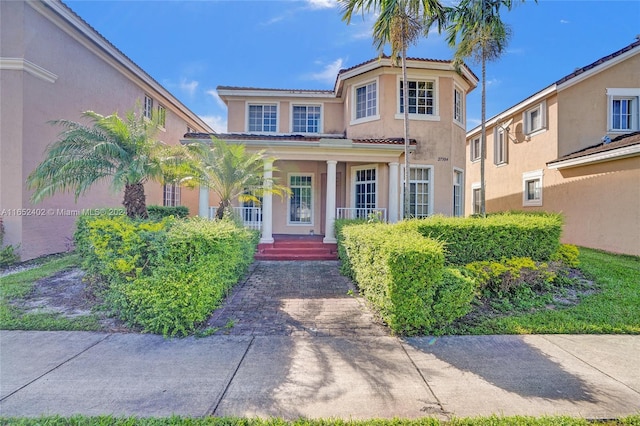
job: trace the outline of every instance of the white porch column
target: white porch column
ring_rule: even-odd
[[[325,225],[325,235],[323,241],[325,243],[336,243],[334,224],[336,215],[336,167],[337,161],[333,160],[328,160],[327,163],[326,204]]]
[[[399,196],[400,192],[399,183],[399,162],[392,162],[388,163],[389,169],[389,203],[388,222],[393,223],[398,222],[399,204]]]
[[[209,188],[201,186],[199,188],[199,197],[198,212],[198,216],[205,218],[209,218]]]
[[[262,243],[273,243],[274,241],[272,233],[273,209],[273,194],[267,191],[263,196],[262,207],[262,235],[260,241]],[[272,170],[273,161],[265,160],[264,163],[264,174],[265,186],[271,186]]]

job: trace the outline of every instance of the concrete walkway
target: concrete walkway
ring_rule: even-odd
[[[44,414],[126,415],[145,416],[278,416],[286,419],[328,417],[354,418],[435,416],[442,419],[481,415],[569,415],[590,418],[611,418],[640,413],[640,336],[539,335],[535,336],[474,336],[401,339],[387,335],[358,297],[351,296],[349,282],[334,274],[337,262],[284,263],[258,262],[253,274],[233,294],[223,311],[211,323],[228,323],[231,318],[235,325],[207,338],[166,339],[155,335],[55,332],[0,331],[0,416],[38,416]],[[352,330],[346,324],[353,318]]]

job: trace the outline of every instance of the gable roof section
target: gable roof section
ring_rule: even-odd
[[[506,117],[526,108],[532,104],[543,99],[550,94],[562,90],[575,84],[582,80],[602,71],[631,56],[640,53],[640,40],[638,40],[619,50],[601,58],[588,65],[578,69],[571,73],[563,77],[552,84],[530,96],[511,107],[488,119],[485,126],[493,126],[496,122],[500,121],[502,117]],[[481,130],[481,124],[467,132],[467,138],[472,137]]]
[[[129,78],[147,86],[162,96],[179,111],[202,127],[204,130],[213,132],[212,128],[171,93],[103,36],[70,8],[60,0],[42,0],[26,2],[30,6],[77,40],[83,45],[95,53],[106,62],[113,66]]]
[[[608,142],[603,142],[572,153],[547,163],[547,166],[551,169],[561,169],[615,160],[640,155],[640,132],[635,132],[619,136]]]

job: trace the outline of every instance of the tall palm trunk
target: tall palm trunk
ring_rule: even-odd
[[[141,183],[125,184],[123,207],[125,207],[127,216],[131,218],[139,218],[148,219],[148,212],[146,206],[146,198],[144,190],[144,185]]]
[[[224,199],[220,201],[219,206],[216,212],[216,217],[217,219],[221,219],[223,218],[225,213],[229,208],[231,205],[231,201],[227,199]]]
[[[480,173],[481,185],[480,190],[481,200],[480,213],[483,218],[486,214],[486,199],[485,176],[486,139],[486,61],[483,46],[482,59],[482,82],[481,105],[481,144]]]

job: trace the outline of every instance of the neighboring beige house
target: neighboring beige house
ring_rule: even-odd
[[[640,81],[640,40],[579,69],[487,121],[486,178],[486,212],[511,210],[563,212],[566,219],[563,238],[564,242],[621,253],[640,255]],[[478,211],[480,198],[480,126],[467,132],[467,215]]]
[[[283,201],[266,196],[259,209],[244,205],[243,216],[261,225],[263,243],[273,242],[273,234],[298,235],[323,235],[326,243],[335,243],[334,220],[338,217],[377,217],[394,223],[402,218],[404,162],[403,117],[401,94],[401,68],[392,66],[390,58],[376,58],[339,72],[333,90],[294,90],[220,86],[217,93],[228,107],[228,133],[216,135],[231,144],[244,144],[252,150],[265,150],[268,156],[275,157],[276,177],[293,191],[293,195]],[[457,73],[450,61],[409,58],[407,62],[411,149],[410,160],[411,216],[424,217],[432,214],[463,215],[465,152],[465,101],[467,93],[476,87],[479,79],[465,66]],[[207,191],[201,191],[200,214],[204,215],[219,202],[209,198]],[[187,134],[184,142],[209,139],[210,134]]]
[[[5,229],[5,243],[21,245],[19,251],[23,260],[69,249],[76,217],[82,210],[88,208],[121,206],[122,194],[113,194],[106,185],[96,187],[76,202],[71,195],[58,195],[34,206],[29,200],[31,193],[25,188],[25,179],[42,159],[46,146],[55,140],[60,130],[46,122],[57,119],[80,120],[82,111],[92,110],[104,115],[116,112],[123,114],[138,103],[146,115],[154,111],[164,116],[164,124],[157,136],[166,143],[178,143],[183,134],[194,131],[212,132],[211,128],[170,93],[60,1],[0,1],[0,210]],[[197,191],[183,191],[181,195],[179,189],[149,183],[146,188],[148,204],[185,204],[195,213],[197,209]]]

